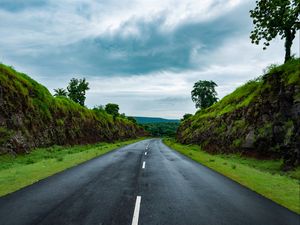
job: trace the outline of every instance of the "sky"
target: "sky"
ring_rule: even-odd
[[[121,112],[131,116],[145,116],[169,118],[180,118],[186,113],[194,113],[196,110],[190,94],[194,83],[200,80],[212,80],[218,84],[217,91],[220,99],[244,83],[262,74],[265,68],[271,64],[281,64],[284,59],[284,41],[279,39],[274,40],[266,51],[262,50],[262,45],[258,46],[251,44],[249,35],[253,27],[249,12],[255,5],[254,0],[109,0],[4,0],[0,0],[0,62],[10,65],[19,71],[26,73],[45,86],[53,93],[53,88],[65,88],[71,78],[86,78],[91,86],[87,93],[86,106],[91,107],[98,105],[104,105],[111,102],[119,104]],[[299,56],[299,41],[294,41],[293,52]],[[299,33],[295,39],[299,39]]]

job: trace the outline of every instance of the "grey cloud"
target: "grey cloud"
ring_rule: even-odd
[[[190,98],[190,92],[194,82],[200,79],[212,79],[219,84],[218,90],[221,97],[233,90],[235,87],[259,74],[262,66],[270,61],[274,61],[280,51],[275,47],[271,46],[267,56],[262,56],[262,51],[252,46],[244,48],[245,43],[251,42],[247,39],[251,28],[251,22],[248,11],[254,6],[253,2],[244,1],[232,11],[223,15],[207,21],[186,21],[173,29],[169,30],[162,30],[162,26],[168,18],[162,13],[149,20],[133,17],[121,24],[117,32],[111,32],[88,35],[81,31],[90,21],[93,9],[82,1],[78,4],[71,5],[76,8],[66,12],[62,25],[66,26],[71,18],[79,18],[75,24],[84,25],[74,32],[77,38],[72,39],[73,34],[60,37],[60,32],[64,32],[60,24],[56,26],[49,26],[49,30],[41,28],[41,24],[45,27],[53,21],[43,20],[30,24],[31,15],[26,14],[30,21],[22,24],[19,20],[9,23],[14,16],[24,15],[19,12],[42,9],[41,12],[46,12],[45,8],[51,6],[51,10],[55,9],[54,1],[37,1],[31,0],[21,1],[0,0],[0,17],[9,15],[6,19],[6,24],[0,24],[0,34],[9,41],[0,42],[0,60],[4,63],[12,64],[16,69],[26,72],[51,89],[65,86],[71,77],[87,77],[89,81],[98,80],[98,85],[93,86],[94,90],[88,92],[86,105],[91,106],[113,102],[120,104],[121,111],[129,115],[158,116],[177,118],[188,112],[194,112],[195,108]],[[126,83],[122,80],[133,75],[146,78],[141,79],[140,84],[134,83],[131,90],[126,89],[120,90]],[[117,5],[118,1],[96,1],[107,12]],[[101,90],[100,82],[111,77],[111,81],[106,81],[105,85],[110,86],[105,90]],[[176,84],[182,82],[184,87],[180,91],[168,86],[167,82],[174,87],[181,86]],[[160,83],[156,82],[151,86],[147,79],[162,79]],[[136,29],[137,33],[125,33],[132,28]],[[75,17],[67,17],[68,13],[76,13]],[[25,40],[17,38],[23,35],[27,36]],[[70,40],[65,41],[65,37],[71,37]],[[4,36],[10,31],[10,37]],[[174,79],[179,75],[182,79]],[[170,77],[174,77],[173,81],[169,81]],[[134,85],[141,85],[137,89]],[[52,41],[55,36],[59,38]],[[164,74],[169,72],[171,76]],[[162,92],[161,87],[166,88]],[[56,30],[52,33],[51,28]],[[217,0],[215,4],[220,4]],[[9,29],[12,25],[14,29]]]
[[[12,46],[9,46],[8,52],[5,54],[7,59],[21,65],[32,65],[37,73],[44,75],[59,76],[73,74],[91,75],[96,76],[143,74],[166,70],[182,70],[205,66],[205,62],[201,65],[194,65],[190,58],[192,51],[198,51],[198,54],[205,55],[219,46],[225,41],[230,38],[232,34],[248,29],[241,29],[244,23],[241,23],[247,15],[240,15],[248,12],[248,4],[236,8],[229,16],[227,14],[208,22],[185,24],[170,32],[161,32],[160,26],[166,18],[162,15],[150,23],[145,21],[140,21],[133,19],[122,24],[120,31],[125,30],[129,26],[137,27],[141,35],[137,37],[129,35],[124,37],[122,33],[85,39],[69,45],[53,47],[53,43],[49,46],[32,46],[32,54],[29,54],[25,51],[26,56]],[[0,46],[0,50],[5,47]],[[199,49],[194,49],[199,45]],[[239,16],[238,20],[235,19]]]

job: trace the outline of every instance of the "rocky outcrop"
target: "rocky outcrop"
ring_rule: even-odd
[[[237,152],[258,157],[269,157],[284,158],[284,169],[289,169],[299,165],[300,133],[300,60],[294,60],[289,63],[274,69],[268,74],[257,80],[249,82],[208,109],[197,112],[194,116],[183,122],[180,126],[177,133],[177,139],[182,143],[192,143],[201,145],[203,149],[211,152],[226,153],[235,153]]]
[[[0,153],[4,153],[8,152],[19,153],[27,152],[34,148],[55,145],[67,145],[93,143],[101,141],[111,141],[138,137],[146,134],[143,129],[125,118],[118,117],[114,118],[103,111],[96,111],[88,109],[77,104],[66,98],[60,97],[53,97],[46,88],[36,82],[24,74],[16,72],[15,70],[0,63]]]

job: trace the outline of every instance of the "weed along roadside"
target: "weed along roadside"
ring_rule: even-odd
[[[210,154],[204,151],[197,145],[185,145],[178,143],[173,139],[168,139],[163,139],[163,142],[171,148],[201,164],[206,166],[224,175],[235,181],[289,209],[300,214],[300,203],[299,187],[300,169],[298,166],[294,171],[284,172],[281,169],[282,160],[259,160],[251,158],[245,158],[238,155],[220,155],[222,154],[214,155]]]
[[[89,160],[102,155],[118,148],[143,140],[145,138],[139,138],[139,139],[124,141],[120,141],[113,143],[99,143],[91,145],[80,145],[71,147],[55,146],[47,148],[42,148],[34,150],[28,154],[15,156],[9,155],[4,155],[0,156],[0,197],[32,184],[40,180]]]

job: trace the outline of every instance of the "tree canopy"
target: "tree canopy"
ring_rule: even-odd
[[[285,39],[285,62],[291,59],[291,47],[297,31],[300,29],[300,21],[299,17],[300,11],[300,0],[256,0],[256,7],[252,10],[250,10],[250,15],[253,19],[254,29],[251,33],[250,37],[253,43],[258,45],[263,38],[264,40],[264,50],[270,45],[270,41],[278,35],[283,39]]]
[[[57,88],[59,89],[54,89],[55,94],[54,95],[54,96],[59,97],[67,97],[67,93],[68,94],[66,90],[62,88]]]
[[[113,115],[115,117],[119,116],[119,105],[117,104],[112,103],[108,103],[105,107],[105,111],[109,114]]]
[[[216,97],[217,95],[217,91],[216,93],[215,88],[217,85],[216,83],[212,81],[200,80],[199,81],[195,83],[193,89],[191,93],[192,97],[192,99],[195,103],[196,104],[196,108],[203,109],[204,109],[210,106],[216,102],[217,102],[218,98]]]
[[[89,90],[89,83],[84,79],[86,78],[80,79],[72,78],[74,79],[71,79],[67,88],[68,92],[68,97],[75,102],[80,104],[80,105],[84,106],[85,100],[86,99],[85,95],[87,90]]]
[[[183,120],[181,121],[186,120],[194,115],[188,113],[186,114],[184,114],[182,119]]]

